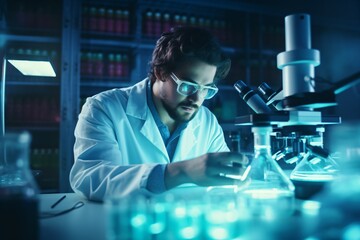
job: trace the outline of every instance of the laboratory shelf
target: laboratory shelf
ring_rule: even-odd
[[[31,42],[40,43],[60,43],[60,38],[57,36],[48,36],[30,35],[23,35],[25,34],[18,35],[6,33],[2,32],[4,33],[0,33],[0,37],[2,40],[9,41]],[[34,34],[34,32],[31,33]]]
[[[134,48],[138,46],[138,44],[131,39],[129,40],[123,40],[119,41],[118,39],[97,39],[87,37],[81,39],[81,45],[85,45],[100,46],[115,47]],[[100,36],[104,38],[105,37],[106,38],[106,36]],[[110,36],[113,37],[113,35]]]
[[[82,78],[87,80],[81,80],[81,87],[115,87],[113,88],[121,87],[125,87],[129,86],[130,81],[128,80],[119,80],[121,79],[114,80],[114,78],[106,78],[100,79],[103,81],[99,81],[98,82],[98,78],[93,78],[97,80],[97,81],[88,80],[90,79],[88,78]]]
[[[52,87],[58,87],[60,86],[60,82],[57,80],[46,80],[38,79],[36,80],[32,80],[31,82],[27,81],[19,80],[10,81],[10,80],[6,82],[7,85],[12,86],[32,86],[47,87],[45,86]]]

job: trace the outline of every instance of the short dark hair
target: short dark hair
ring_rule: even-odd
[[[156,79],[155,74],[155,69],[156,69],[168,74],[175,69],[178,63],[187,59],[191,58],[200,60],[217,67],[214,81],[216,82],[226,77],[230,69],[231,63],[230,58],[226,56],[214,36],[208,31],[202,28],[190,27],[176,27],[167,32],[163,33],[157,42],[152,55],[152,59],[150,63],[150,70],[149,77],[153,83]]]

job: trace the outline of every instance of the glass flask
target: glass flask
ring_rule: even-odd
[[[0,137],[0,239],[4,240],[11,239],[38,239],[38,229],[39,225],[38,220],[38,188],[29,167],[29,146],[31,139],[30,133],[24,132],[22,133],[7,133],[3,136]]]
[[[246,182],[238,187],[238,196],[240,204],[251,212],[253,215],[266,216],[272,215],[291,214],[294,206],[294,185],[278,164],[272,157],[271,154],[270,135],[272,131],[272,126],[253,126],[252,131],[254,135],[254,156],[250,166],[250,169],[246,177]]]
[[[293,182],[296,187],[295,193],[297,198],[308,199],[312,197],[323,190],[326,185],[337,177],[339,173],[339,164],[334,160],[333,156],[328,153],[323,149],[322,134],[318,135],[320,136],[314,137],[304,137],[303,142],[305,146],[306,152],[302,156],[302,158],[290,174],[290,178]]]

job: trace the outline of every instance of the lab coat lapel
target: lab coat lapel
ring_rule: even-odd
[[[164,142],[163,143],[162,137],[156,124],[151,114],[148,114],[148,117],[144,123],[140,131],[149,141],[165,155],[168,160],[169,158]]]
[[[197,139],[194,133],[196,129],[197,128],[198,128],[200,123],[198,118],[194,118],[193,120],[189,122],[188,126],[184,130],[180,137],[177,148],[174,157],[174,161],[187,159],[188,157],[193,155],[191,153],[197,144]]]
[[[140,131],[149,141],[152,144],[160,151],[165,155],[168,160],[169,158],[166,148],[154,119],[150,112],[149,108],[147,104],[146,95],[147,80],[143,80],[134,86],[131,90],[129,94],[128,105],[127,103],[126,113],[129,115],[139,119],[142,121],[142,127],[140,124]]]

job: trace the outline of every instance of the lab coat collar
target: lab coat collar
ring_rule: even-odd
[[[146,120],[148,116],[148,107],[146,97],[146,87],[148,79],[149,78],[147,78],[142,81],[136,84],[131,88],[130,89],[129,97],[126,110],[126,114],[143,120]]]
[[[146,90],[148,78],[134,85],[130,90],[129,97],[126,109],[126,113],[130,116],[137,118],[144,121],[140,131],[144,136],[164,154],[165,154],[167,158],[170,161],[165,145],[162,139],[161,135],[151,114],[147,102],[146,95]],[[199,127],[200,123],[199,112],[188,124],[181,134],[178,144],[177,148],[174,155],[174,160],[183,160],[180,158],[187,156],[188,154],[196,144],[197,140],[193,132]],[[201,111],[202,109],[198,110]]]

